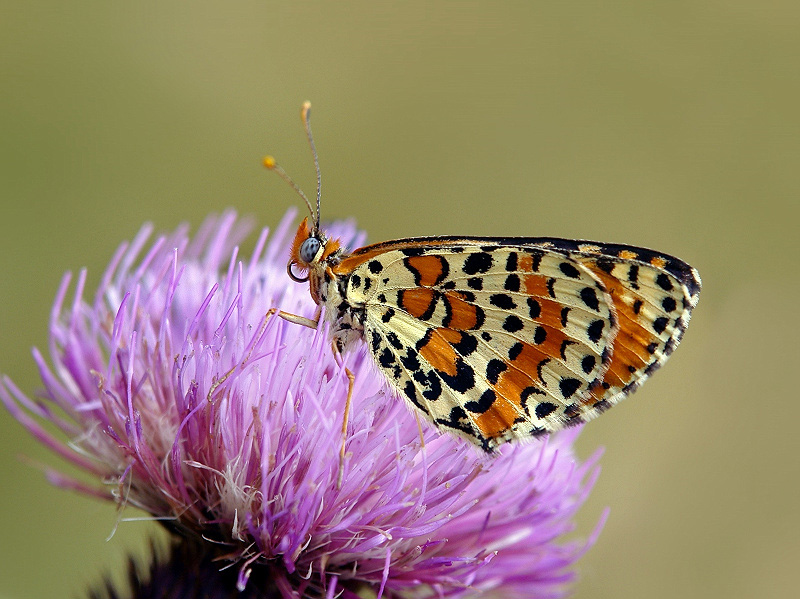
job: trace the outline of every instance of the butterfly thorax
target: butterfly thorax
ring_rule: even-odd
[[[310,229],[306,218],[300,225],[292,247],[291,258],[288,266],[290,277],[299,281],[308,280],[311,297],[317,305],[324,309],[324,318],[329,324],[334,343],[339,352],[344,352],[354,343],[363,340],[365,314],[364,305],[352,305],[347,298],[347,278],[336,274],[334,269],[346,255],[338,240],[327,238],[323,231]],[[307,273],[305,278],[297,277],[292,268],[296,268],[302,273]]]

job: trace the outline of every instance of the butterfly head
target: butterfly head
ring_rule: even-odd
[[[291,247],[290,259],[286,270],[292,279],[298,282],[304,282],[308,280],[308,276],[302,276],[307,272],[316,268],[321,262],[327,240],[323,233],[310,227],[306,217],[300,224]],[[299,276],[295,271],[299,271]]]
[[[340,244],[338,240],[328,238],[319,228],[309,226],[309,219],[305,218],[299,226],[292,245],[287,271],[290,277],[297,282],[305,282],[309,280],[309,273],[318,273],[322,275],[326,266],[330,265],[340,253]]]

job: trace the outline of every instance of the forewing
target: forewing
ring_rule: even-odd
[[[336,273],[348,277],[346,295],[350,304],[365,307],[365,336],[387,378],[417,407],[425,412],[437,425],[448,428],[489,450],[505,441],[550,432],[582,420],[593,390],[601,386],[611,360],[611,346],[617,327],[612,300],[592,268],[558,250],[532,246],[467,243],[437,246],[413,245],[373,253],[359,263],[349,262],[348,271]]]

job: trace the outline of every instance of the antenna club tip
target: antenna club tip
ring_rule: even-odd
[[[302,105],[301,112],[301,117],[304,121],[308,119],[308,116],[310,112],[311,107],[311,103],[309,101],[305,101]]]
[[[276,161],[274,157],[268,155],[263,158],[262,162],[264,167],[270,170],[274,169],[277,165]]]

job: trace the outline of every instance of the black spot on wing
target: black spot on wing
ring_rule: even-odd
[[[370,345],[373,353],[377,353],[381,346],[381,342],[382,340],[380,334],[375,331],[371,331],[371,336]]]
[[[597,296],[596,291],[593,287],[584,287],[580,292],[581,299],[586,306],[595,311],[599,311],[599,300]]]
[[[523,409],[528,416],[531,417],[530,404],[536,406],[540,405],[538,404],[535,396],[546,396],[545,392],[534,385],[531,385],[522,390],[520,394],[520,398]]]
[[[514,314],[508,316],[505,320],[503,324],[503,329],[509,332],[513,333],[523,329],[524,325],[521,319]]]
[[[509,272],[513,272],[517,270],[518,256],[516,252],[510,252],[507,259],[506,264],[506,270]]]
[[[670,291],[674,288],[671,280],[665,273],[660,273],[656,278],[655,283],[660,287],[666,291]]]
[[[451,346],[462,356],[469,356],[477,349],[478,343],[477,338],[470,334],[462,332],[460,340],[455,343],[451,343]]]
[[[559,266],[559,268],[564,275],[570,278],[574,278],[575,279],[580,278],[580,272],[574,265],[567,262],[562,262]]]
[[[472,277],[467,280],[467,286],[475,290],[479,291],[483,289],[483,279],[479,277]]]
[[[497,293],[491,295],[489,299],[490,303],[495,306],[502,309],[506,310],[510,310],[516,308],[516,304],[510,295],[501,293]]]
[[[516,274],[509,274],[504,283],[505,290],[513,292],[519,292],[521,285],[520,277]]]
[[[473,426],[468,418],[465,410],[460,406],[454,406],[451,410],[449,415],[445,418],[438,418],[434,421],[440,425],[456,430],[460,430],[470,436],[475,437],[477,436]]]
[[[663,333],[669,323],[669,319],[666,317],[657,317],[653,322],[653,330],[659,334]]]
[[[426,414],[430,414],[426,408],[419,400],[416,393],[416,388],[412,381],[408,380],[403,388],[403,392],[414,405]]]
[[[541,402],[536,405],[535,412],[536,417],[540,419],[545,417],[550,414],[557,409],[556,405],[550,402]]]
[[[545,358],[538,363],[536,369],[537,367],[537,375],[539,379],[542,383],[546,385],[546,383],[543,378],[542,372],[543,368],[552,360],[549,358]]]
[[[541,306],[538,301],[531,297],[528,297],[526,301],[530,318],[535,320],[540,316],[541,312]]]
[[[435,401],[440,397],[442,392],[441,383],[437,375],[432,372],[426,372],[422,370],[417,370],[412,373],[413,378],[417,383],[419,388],[423,389],[422,394],[428,401]]]
[[[475,294],[473,292],[464,290],[460,290],[458,293],[462,299],[468,302],[473,303],[475,302],[476,298]]]
[[[464,393],[474,388],[475,384],[475,374],[473,368],[466,363],[463,359],[457,357],[456,364],[456,374],[452,376],[445,372],[437,370],[437,374],[441,377],[444,383],[457,392]]]
[[[531,268],[532,272],[538,272],[543,256],[544,256],[544,252],[540,250],[532,250],[528,253],[532,256],[532,264]]]
[[[463,273],[470,275],[487,272],[492,267],[493,261],[491,254],[484,252],[476,252],[470,254],[465,261],[463,268]]]
[[[392,367],[395,362],[395,357],[393,352],[387,347],[385,347],[380,354],[378,358],[379,363],[382,367],[387,369]]]
[[[422,393],[423,397],[430,401],[434,401],[441,397],[442,391],[441,383],[438,377],[437,378],[432,372],[427,378],[427,382],[426,389]]]
[[[496,399],[496,393],[491,389],[486,389],[478,401],[470,401],[465,403],[464,406],[467,410],[475,414],[483,414],[491,408]]]
[[[603,330],[606,323],[602,320],[595,320],[589,325],[587,329],[587,333],[590,339],[595,343],[599,342],[603,335]]]
[[[387,340],[394,348],[399,350],[404,348],[404,346],[397,335],[397,334],[390,330],[386,335]]]
[[[497,359],[493,359],[488,362],[486,372],[487,380],[493,385],[497,383],[501,373],[507,370],[507,365],[501,360]]]
[[[400,355],[400,360],[404,367],[410,372],[414,372],[419,370],[421,366],[418,355],[418,352],[412,348],[407,348],[405,355]]]
[[[485,312],[480,306],[476,305],[475,307],[476,323],[472,329],[480,329],[483,325],[485,321]]]
[[[562,394],[565,399],[571,397],[577,390],[582,384],[580,380],[575,378],[563,378],[559,383],[559,387]]]

